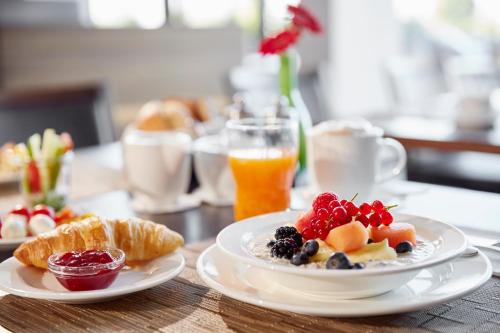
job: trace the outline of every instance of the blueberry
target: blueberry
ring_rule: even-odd
[[[313,256],[318,252],[319,248],[319,243],[315,240],[308,240],[304,245],[303,249],[305,253],[309,256]]]
[[[302,252],[294,254],[290,262],[294,265],[299,266],[305,264],[307,264],[309,261],[309,257],[305,252]]]
[[[342,252],[337,252],[330,256],[326,263],[326,268],[329,269],[349,269],[351,268],[351,264],[347,256]]]
[[[411,243],[407,241],[404,241],[400,243],[395,247],[396,252],[398,253],[402,253],[411,252],[413,248]]]
[[[368,239],[367,244],[369,244],[373,243],[373,240],[372,239]]]
[[[365,268],[365,265],[362,263],[355,263],[352,267],[352,269],[361,269]]]

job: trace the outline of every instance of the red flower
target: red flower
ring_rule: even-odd
[[[288,29],[281,32],[274,36],[269,37],[262,40],[258,51],[262,54],[279,54],[286,50],[290,46],[296,43],[300,34],[299,30],[293,29]]]
[[[305,28],[315,33],[322,33],[322,26],[318,21],[305,7],[301,6],[295,6],[289,5],[288,10],[293,16],[292,21],[295,26],[299,28]]]

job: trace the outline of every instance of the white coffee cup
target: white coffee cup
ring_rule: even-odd
[[[133,198],[133,205],[134,209],[145,212],[155,213],[173,211],[179,203],[179,197],[187,193],[191,175],[191,158],[190,153],[192,141],[188,134],[174,131],[150,132],[140,131],[133,127],[129,127],[125,130],[122,140],[125,169],[128,186]]]
[[[232,205],[235,195],[235,186],[232,174],[228,163],[227,150],[227,145],[224,141],[224,137],[217,135],[212,135],[199,138],[194,142],[193,149],[195,173],[200,184],[200,190],[203,200],[208,203],[214,205],[219,206]]]
[[[358,192],[358,201],[372,199],[374,185],[394,178],[399,175],[406,165],[406,153],[404,148],[398,141],[388,138],[383,138],[383,130],[365,121],[327,121],[316,126],[307,134],[308,156],[308,166],[314,191],[332,191],[338,194],[343,198],[350,198]],[[382,152],[386,149],[390,149],[396,154],[396,160],[392,166],[382,170]]]

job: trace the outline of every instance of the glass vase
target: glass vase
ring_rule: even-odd
[[[310,114],[302,98],[298,85],[299,54],[293,47],[280,55],[280,63],[279,82],[280,94],[286,98],[289,104],[291,117],[295,118],[299,124],[299,133],[298,148],[299,152],[298,157],[298,171],[300,175],[305,171],[306,167],[307,154],[306,145],[306,133],[312,126]]]

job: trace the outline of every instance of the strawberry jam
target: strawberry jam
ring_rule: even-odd
[[[61,254],[55,254],[49,257],[48,263],[49,269],[55,276],[58,281],[67,289],[71,291],[80,291],[104,289],[111,285],[124,265],[125,256],[122,250],[116,249],[110,249],[106,250],[88,250],[81,252],[74,251]]]

